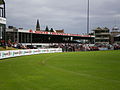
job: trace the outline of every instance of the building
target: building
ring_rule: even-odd
[[[120,44],[120,29],[119,28],[115,26],[112,30],[111,35],[111,44]]]
[[[11,40],[12,42],[23,43],[21,44],[26,43],[30,44],[37,43],[37,44],[44,43],[79,43],[76,41],[80,40],[79,41],[83,40],[87,40],[90,42],[88,43],[93,43],[94,39],[94,36],[88,35],[71,34],[65,33],[49,32],[43,31],[25,30],[21,29],[17,29],[13,27],[14,28],[7,28],[6,30],[7,40]]]
[[[113,27],[110,33],[110,29],[109,29],[105,27],[106,28],[101,28],[99,27],[93,30],[94,31],[95,39],[95,44],[120,44],[120,29],[119,28],[115,26],[116,27]]]
[[[99,27],[93,30],[94,31],[95,39],[95,44],[110,44],[110,30],[109,29],[105,27],[106,28],[101,28]]]
[[[64,29],[62,30],[54,30],[58,33],[64,33]]]
[[[34,44],[37,43],[37,44],[44,43],[78,43],[79,40],[79,42],[83,41],[87,41],[87,43],[93,43],[94,41],[94,36],[89,35],[85,35],[73,34],[64,33],[64,30],[55,30],[51,29],[51,33],[49,29],[47,30],[48,29],[44,30],[41,30],[39,22],[39,20],[37,20],[36,29],[37,30],[25,30],[22,28],[20,28],[18,29],[12,26],[9,26],[9,28],[6,28],[6,17],[5,8],[5,4],[4,0],[0,0],[0,41],[8,42],[9,41],[19,43],[28,43],[30,45],[34,43]]]
[[[6,33],[5,29],[6,31],[6,19],[5,6],[5,1],[4,0],[0,0],[0,40],[4,40],[5,41],[6,40],[6,36],[5,31]]]
[[[34,45],[36,44],[39,45],[37,44],[41,45],[43,43],[92,43],[93,45],[94,41],[94,36],[90,35],[86,35],[72,34],[64,33],[64,30],[53,30],[53,29],[52,27],[50,31],[47,25],[45,30],[41,30],[40,27],[39,20],[37,20],[36,29],[37,30],[24,30],[23,28],[15,29],[17,28],[12,26],[8,26],[7,30],[6,28],[6,37],[7,35],[6,40],[9,41],[19,43],[30,45],[33,44],[31,45],[35,44]]]

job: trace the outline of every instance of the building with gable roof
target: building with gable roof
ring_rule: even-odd
[[[110,44],[110,31],[107,27],[103,28],[97,27],[99,28],[94,29],[93,32],[94,30],[95,39],[95,43],[98,44]]]

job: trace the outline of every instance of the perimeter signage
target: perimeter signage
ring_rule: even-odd
[[[35,49],[21,50],[14,50],[4,51],[0,51],[0,59],[2,59],[14,57],[20,56],[31,55],[37,54],[48,53],[55,53],[62,52],[62,49],[60,48],[52,48],[50,49]]]

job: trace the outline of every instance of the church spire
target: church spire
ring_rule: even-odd
[[[39,19],[37,19],[36,30],[36,31],[40,31],[40,28]]]

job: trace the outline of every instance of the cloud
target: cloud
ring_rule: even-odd
[[[18,27],[22,27],[28,30],[31,29],[35,30],[36,20],[39,19],[40,19],[41,28],[44,29],[47,24],[49,27],[53,27],[55,29],[65,29],[65,32],[68,33],[86,33],[86,19],[87,13],[86,15],[87,9],[87,0],[8,0],[6,1],[7,13],[7,25],[12,25]],[[120,1],[118,0],[90,0],[90,28],[91,30],[99,26],[105,27],[103,26],[105,26],[109,28],[113,27],[115,24],[116,21],[118,23],[116,23],[119,27],[120,19],[119,21],[120,16],[120,12],[119,10],[120,6],[119,5]]]

